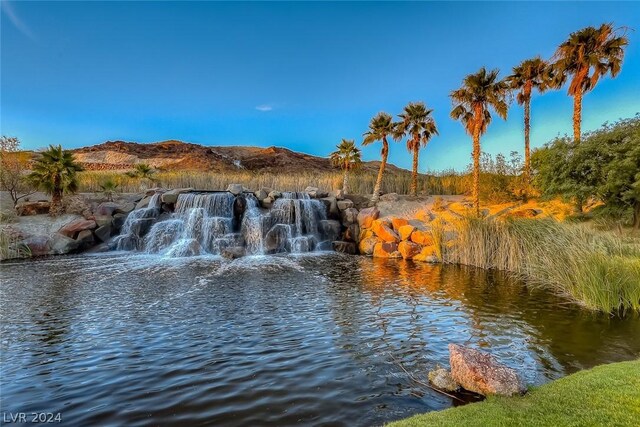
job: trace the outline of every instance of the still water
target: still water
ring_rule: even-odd
[[[520,372],[528,384],[539,384],[596,364],[637,358],[640,354],[640,321],[637,317],[617,318],[589,313],[551,293],[532,290],[498,273],[466,268],[316,253],[302,256],[261,256],[229,261],[213,257],[174,259],[134,254],[111,253],[91,256],[61,257],[1,264],[1,407],[3,413],[36,412],[60,413],[63,425],[223,425],[236,426],[337,425],[360,426],[379,425],[417,413],[449,407],[457,403],[418,384],[436,364],[448,366],[448,344],[453,342],[485,349]]]

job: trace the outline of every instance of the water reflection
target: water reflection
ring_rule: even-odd
[[[0,298],[2,384],[1,407],[7,411],[63,411],[63,421],[69,425],[114,424],[289,425],[293,424],[376,425],[416,413],[449,406],[456,403],[417,384],[411,377],[425,380],[428,369],[448,363],[447,344],[453,342],[483,347],[523,373],[528,383],[538,384],[569,372],[604,362],[632,359],[640,354],[640,321],[633,317],[623,319],[591,314],[559,297],[529,288],[498,273],[466,268],[333,255],[251,257],[231,262],[209,257],[176,260],[144,255],[111,254],[89,257],[65,257],[3,264]]]

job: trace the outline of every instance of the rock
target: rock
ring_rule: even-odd
[[[332,243],[332,247],[334,251],[341,253],[349,254],[354,255],[357,253],[357,248],[355,243],[353,242],[341,241],[333,241]]]
[[[268,197],[269,197],[275,200],[282,197],[282,193],[278,191],[274,190],[274,191],[269,192]]]
[[[234,211],[234,216],[238,217],[242,216],[246,209],[247,203],[246,198],[243,196],[235,197],[233,209]]]
[[[266,209],[270,209],[273,205],[274,201],[274,199],[268,196],[267,197],[261,200],[260,201],[261,206]]]
[[[338,190],[333,190],[329,192],[329,196],[334,197],[338,200],[342,200],[343,199],[345,194],[343,190],[341,189],[336,189]]]
[[[397,193],[387,193],[389,194],[385,194],[381,195],[379,200],[381,201],[390,202],[398,201],[399,199],[399,197]]]
[[[361,229],[360,231],[359,240],[363,240],[363,239],[371,237],[375,237],[375,235],[372,230],[368,229]]]
[[[371,227],[372,230],[380,240],[387,242],[396,242],[400,241],[399,235],[390,227],[390,223],[385,220],[374,220]]]
[[[449,344],[451,375],[454,381],[461,385],[465,389],[484,395],[501,395],[510,396],[523,393],[527,390],[516,372],[516,371],[498,362],[493,355],[467,347],[454,344]]]
[[[327,209],[328,216],[333,219],[340,219],[340,211],[338,207],[338,201],[333,197],[329,196],[329,197],[322,198],[321,200],[325,205]]]
[[[139,209],[147,208],[151,199],[151,196],[146,196],[140,200],[136,205],[135,208],[136,210]]]
[[[91,230],[97,227],[96,221],[83,219],[78,219],[67,224],[58,230],[58,234],[59,233],[69,238],[73,239],[77,237],[78,233],[84,230]]]
[[[356,223],[358,220],[358,210],[354,208],[348,208],[343,211],[342,211],[341,215],[342,221],[344,225],[348,225]]]
[[[407,225],[409,223],[407,219],[402,218],[398,218],[394,217],[395,218],[391,218],[392,225],[394,230],[398,231],[400,227]]]
[[[113,227],[115,231],[119,231],[126,220],[127,214],[121,213],[117,213],[113,216],[112,221],[112,227]]]
[[[244,247],[237,246],[235,247],[230,247],[223,249],[221,253],[222,257],[229,259],[236,259],[245,256],[246,252]]]
[[[410,240],[415,243],[425,246],[429,246],[434,244],[433,238],[431,232],[427,231],[416,230],[410,235]]]
[[[269,197],[269,192],[265,191],[265,189],[261,189],[256,191],[255,190],[254,194],[257,199],[260,200],[267,199],[265,198]]]
[[[76,239],[80,244],[80,249],[85,249],[93,246],[95,242],[95,239],[92,231],[90,230],[82,230],[78,235]]]
[[[100,215],[94,215],[94,219],[98,227],[106,225],[111,223],[113,219],[112,216]]]
[[[288,226],[284,224],[276,224],[268,231],[265,237],[264,242],[264,248],[266,253],[271,253],[286,252],[286,245],[290,232]]]
[[[244,187],[240,184],[229,184],[227,191],[235,195],[238,195],[242,193],[244,189]]]
[[[55,254],[67,254],[77,250],[82,243],[78,241],[59,233],[54,233],[51,237],[51,243],[50,245],[51,249],[50,253]]]
[[[127,214],[135,209],[135,204],[132,202],[121,202],[123,203],[119,203],[117,207],[114,211],[114,215],[117,214]]]
[[[360,229],[357,223],[353,223],[355,224],[350,224],[347,228],[344,234],[344,239],[348,241],[352,241],[353,242],[358,243],[360,239]]]
[[[98,228],[94,231],[95,234],[98,239],[103,242],[107,242],[111,237],[112,233],[112,227],[111,223],[102,226]]]
[[[374,246],[373,256],[381,258],[401,258],[402,256],[398,249],[398,244],[394,242],[379,242]]]
[[[375,207],[371,207],[360,210],[357,216],[357,220],[359,224],[360,228],[370,228],[373,221],[379,217],[380,211]]]
[[[317,198],[326,197],[326,193],[319,192],[321,191],[316,187],[309,186],[305,188],[304,192],[308,194],[312,198]]]
[[[332,241],[336,240],[340,237],[342,227],[339,221],[333,220],[321,220],[319,223],[319,230],[324,239],[321,240],[328,240]]]
[[[415,255],[413,258],[414,261],[418,261],[432,263],[439,263],[440,261],[436,254],[436,247],[433,245],[423,247],[419,254]]]
[[[421,245],[408,241],[401,241],[398,245],[398,251],[402,254],[403,259],[411,259],[420,253],[422,249]]]
[[[39,236],[32,236],[26,239],[22,240],[22,244],[26,246],[29,250],[32,256],[39,256],[48,255],[51,249],[51,239],[47,236],[37,235]]]
[[[161,202],[164,203],[169,204],[173,204],[177,203],[178,198],[180,194],[190,192],[195,190],[192,188],[179,188],[177,189],[173,189],[166,192],[161,195]]]
[[[434,370],[429,372],[428,376],[430,383],[438,389],[445,391],[451,392],[455,392],[459,389],[459,385],[454,381],[449,371],[442,368],[438,368]]]
[[[416,229],[415,227],[409,224],[400,227],[396,229],[398,233],[401,240],[409,240],[409,239],[411,235]]]
[[[42,214],[48,214],[50,206],[50,202],[46,201],[32,201],[19,203],[16,207],[16,211],[18,216],[28,216]]]
[[[375,246],[378,242],[378,239],[374,237],[366,237],[361,239],[358,246],[359,250],[360,253],[364,255],[372,255],[374,251]]]
[[[94,215],[97,216],[112,216],[114,212],[118,207],[118,204],[113,202],[102,202],[94,211]]]
[[[343,211],[347,209],[355,207],[353,201],[349,200],[341,200],[337,202],[338,209],[341,211]]]

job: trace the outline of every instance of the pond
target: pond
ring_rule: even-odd
[[[437,364],[448,366],[448,343],[466,344],[489,351],[521,373],[528,384],[539,384],[597,364],[636,358],[640,353],[640,320],[636,317],[619,318],[593,314],[551,293],[533,290],[499,273],[475,269],[323,253],[248,257],[230,261],[211,256],[169,259],[156,255],[112,253],[2,263],[1,309],[1,405],[3,413],[59,412],[64,425],[223,425],[236,426],[337,425],[360,426],[379,425],[418,413],[450,407],[457,402],[419,384]]]

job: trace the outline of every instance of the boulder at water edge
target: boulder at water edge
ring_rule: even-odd
[[[359,250],[361,254],[366,255],[372,255],[374,251],[375,246],[378,242],[378,239],[370,236],[371,237],[367,237],[361,238],[361,239],[359,243]]]
[[[243,186],[240,184],[229,184],[227,191],[235,195],[238,195],[242,193],[243,191]]]
[[[372,222],[371,229],[380,240],[387,242],[396,242],[400,241],[399,235],[391,228],[391,223],[388,221],[383,219],[379,219]]]
[[[235,259],[240,258],[244,256],[246,252],[244,247],[238,246],[234,247],[231,247],[223,249],[221,253],[222,257],[229,259]]]
[[[374,220],[375,220],[379,217],[380,211],[375,207],[369,207],[371,208],[366,208],[359,211],[357,218],[360,228],[370,228]]]
[[[493,355],[467,347],[454,344],[449,344],[451,375],[454,381],[461,385],[465,389],[484,395],[501,395],[510,396],[524,393],[526,389],[523,384],[516,371],[498,362]]]
[[[92,220],[78,219],[67,224],[61,228],[58,232],[63,235],[67,237],[72,239],[77,237],[78,233],[84,230],[88,230],[95,229],[97,226],[96,222]]]
[[[428,375],[429,380],[433,386],[434,386],[438,389],[450,392],[458,391],[459,385],[454,381],[450,373],[446,369],[440,368],[434,370],[429,372]]]
[[[342,227],[339,221],[333,220],[320,220],[319,225],[319,230],[324,237],[328,240],[337,240],[340,235]]]
[[[411,259],[417,255],[421,252],[422,248],[421,246],[415,243],[408,241],[401,241],[398,245],[398,250],[401,254],[404,259]]]
[[[352,224],[357,222],[358,218],[358,213],[357,209],[353,208],[348,208],[344,210],[343,210],[341,214],[343,224],[346,225]]]
[[[332,247],[335,252],[343,253],[353,255],[355,255],[357,252],[356,244],[354,242],[340,241],[333,241],[332,243]]]

